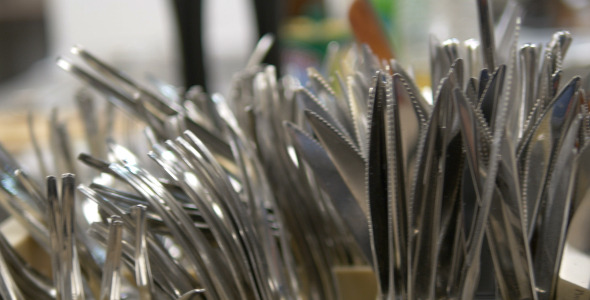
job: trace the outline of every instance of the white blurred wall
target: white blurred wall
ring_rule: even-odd
[[[177,63],[176,25],[172,8],[171,1],[159,0],[103,0],[99,1],[89,0],[47,0],[47,7],[49,31],[51,43],[50,52],[52,57],[67,54],[72,45],[80,44],[93,53],[111,62],[115,62],[120,67],[133,75],[153,74],[162,79],[177,84],[179,77]],[[208,68],[212,77],[213,90],[219,91],[225,88],[224,81],[246,61],[248,55],[254,44],[255,37],[253,11],[249,0],[204,0],[204,4],[205,39]]]

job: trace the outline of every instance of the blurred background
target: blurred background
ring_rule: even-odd
[[[15,130],[14,119],[21,116],[21,110],[33,108],[45,111],[49,107],[71,104],[72,93],[81,85],[76,78],[55,67],[55,59],[61,55],[68,56],[70,47],[78,44],[137,79],[145,79],[151,76],[178,86],[203,84],[208,92],[227,93],[232,74],[243,68],[257,40],[262,33],[271,32],[278,36],[278,45],[267,59],[268,63],[278,64],[281,74],[289,73],[305,81],[305,69],[309,66],[319,66],[331,40],[344,45],[353,40],[347,17],[351,0],[113,0],[0,0],[0,127]],[[453,37],[463,40],[477,37],[475,0],[366,0],[371,3],[387,35],[398,60],[416,74],[428,74],[428,40],[431,33],[441,41]],[[525,11],[520,42],[547,43],[555,29],[568,29],[573,33],[574,41],[565,64],[585,69],[589,60],[583,49],[589,49],[590,17],[590,0],[519,0]],[[496,19],[506,3],[502,0],[492,1]]]

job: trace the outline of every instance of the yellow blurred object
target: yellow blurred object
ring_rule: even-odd
[[[0,229],[2,233],[6,238],[9,243],[10,243],[26,262],[32,266],[42,274],[48,277],[52,278],[51,265],[51,261],[49,255],[43,250],[40,247],[14,218],[9,218],[1,224]]]
[[[346,266],[347,267],[335,267],[333,271],[336,277],[339,295],[341,300],[372,300],[377,298],[377,280],[370,266],[354,266],[350,267]]]

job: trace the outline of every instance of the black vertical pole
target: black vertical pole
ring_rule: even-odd
[[[257,23],[259,37],[267,33],[272,33],[275,38],[275,42],[263,62],[269,64],[276,66],[277,74],[280,75],[280,63],[281,59],[280,54],[280,44],[279,29],[283,14],[282,7],[282,0],[254,0]]]
[[[206,92],[207,85],[204,61],[202,26],[202,0],[174,0],[174,7],[178,26],[181,51],[183,76],[185,87],[187,88],[194,85],[201,85]]]

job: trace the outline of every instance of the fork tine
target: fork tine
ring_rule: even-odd
[[[64,299],[84,299],[84,294],[80,269],[76,246],[75,229],[75,179],[75,174],[64,174],[62,177],[61,204],[61,226],[59,227],[63,234],[60,246],[61,247],[63,274],[62,280],[64,280]]]
[[[146,213],[147,207],[143,205],[137,205],[131,208],[131,214],[135,222],[135,250],[134,254],[135,266],[135,277],[141,300],[150,300],[153,294],[152,277],[149,259],[147,251],[146,232]]]
[[[0,294],[2,297],[2,299],[9,300],[20,300],[24,298],[20,290],[15,283],[12,275],[9,270],[6,262],[3,255],[0,252]]]
[[[107,253],[101,287],[100,300],[116,300],[120,299],[121,272],[120,273],[121,264],[122,242],[122,236],[123,222],[120,217],[115,215],[116,216],[111,216],[111,221],[109,225],[109,231],[107,245]]]

